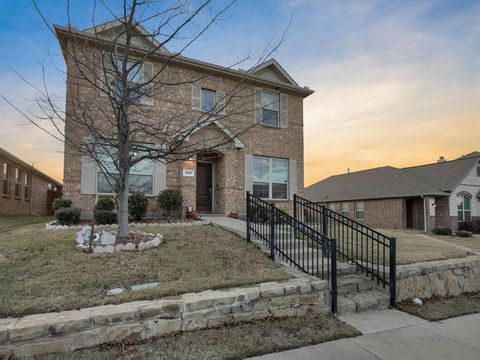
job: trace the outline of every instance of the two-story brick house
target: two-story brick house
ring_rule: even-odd
[[[229,101],[223,111],[228,121],[217,119],[192,134],[184,141],[192,141],[208,137],[212,134],[225,140],[225,144],[211,151],[194,154],[190,158],[164,164],[160,161],[146,161],[139,167],[131,170],[131,181],[150,198],[149,215],[154,216],[159,213],[155,200],[159,192],[166,188],[179,187],[184,195],[184,207],[191,207],[198,212],[226,214],[232,212],[245,213],[245,191],[250,191],[261,197],[275,202],[288,210],[294,193],[303,194],[303,99],[314,92],[298,85],[276,60],[271,59],[248,71],[231,69],[178,55],[170,58],[167,72],[179,84],[173,91],[155,92],[149,99],[143,99],[142,104],[148,113],[148,120],[153,123],[167,114],[173,108],[184,113],[190,112],[192,117],[207,111],[241,82],[238,100]],[[67,139],[81,139],[84,135],[75,125],[75,103],[102,100],[97,88],[79,82],[73,60],[67,50],[75,41],[82,40],[82,50],[78,54],[93,52],[98,48],[99,38],[106,43],[120,31],[122,25],[117,20],[97,26],[93,29],[79,30],[55,25],[56,34],[64,54],[67,67],[67,91],[65,135]],[[109,196],[112,192],[95,163],[71,147],[67,140],[65,148],[64,197],[72,200],[75,205],[82,209],[83,218],[91,217],[96,197]],[[170,54],[167,49],[161,48],[157,54],[151,54],[141,71],[147,74],[163,64],[165,54]],[[143,50],[157,40],[144,36],[137,39],[135,51],[140,57]],[[138,33],[145,34],[145,30],[138,25]],[[249,131],[243,132],[239,130],[251,127]]]

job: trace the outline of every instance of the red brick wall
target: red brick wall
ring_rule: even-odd
[[[395,229],[400,229],[405,228],[405,204],[403,199],[384,199],[380,200],[372,200],[364,201],[365,216],[364,224],[368,226],[376,228]]]

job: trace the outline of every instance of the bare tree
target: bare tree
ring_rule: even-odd
[[[95,9],[92,15],[92,27],[84,31],[79,31],[70,23],[69,6],[67,1],[68,26],[62,27],[52,27],[39,9],[38,11],[57,38],[61,32],[67,40],[60,41],[67,68],[66,73],[67,93],[65,106],[48,89],[46,75],[41,87],[35,87],[38,93],[36,100],[39,110],[37,114],[27,113],[4,98],[32,123],[65,143],[65,147],[94,161],[102,173],[104,180],[116,195],[118,210],[118,238],[129,238],[128,211],[128,195],[131,190],[130,175],[131,169],[149,160],[167,163],[187,159],[196,154],[216,149],[231,141],[213,131],[202,132],[202,136],[195,136],[198,130],[206,128],[213,122],[220,123],[228,129],[234,139],[251,129],[256,123],[242,124],[233,120],[236,116],[254,112],[253,93],[246,91],[248,82],[253,79],[252,70],[243,72],[243,76],[229,82],[228,89],[218,95],[212,107],[206,111],[193,111],[190,104],[176,103],[174,99],[176,92],[185,91],[186,86],[207,80],[220,72],[228,75],[233,66],[246,62],[260,64],[276,50],[282,41],[285,33],[276,41],[271,40],[264,49],[255,56],[247,55],[230,67],[219,68],[215,71],[207,70],[192,77],[178,69],[185,59],[181,54],[201,36],[231,8],[235,0],[225,3],[220,7],[213,6],[212,0],[206,0],[196,7],[187,1],[172,1],[167,5],[163,2],[144,0],[124,0],[121,13],[117,13],[104,2],[99,3],[112,15],[112,23],[97,25],[95,21]],[[180,51],[175,53],[168,51],[167,47],[176,41],[181,42]],[[110,26],[115,26],[116,32],[110,32]]]

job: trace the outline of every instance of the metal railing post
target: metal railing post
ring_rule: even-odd
[[[251,210],[250,199],[250,193],[248,190],[246,193],[246,200],[247,198],[246,205],[246,218],[247,236],[247,242],[250,242],[251,240],[250,225],[250,221],[251,213],[250,215]]]
[[[396,306],[396,237],[395,239],[394,237],[390,239],[390,259],[389,263],[390,289],[390,303],[392,307]]]
[[[322,219],[322,232],[324,236],[328,237],[328,223],[327,208],[324,204],[322,207],[321,205]]]
[[[331,256],[331,309],[332,313],[336,313],[337,311],[337,252],[336,239],[331,239],[331,250],[330,248]]]
[[[270,244],[271,256],[272,260],[275,260],[275,207],[272,203],[271,205],[270,220]]]

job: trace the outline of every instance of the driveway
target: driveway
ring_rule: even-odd
[[[468,315],[438,322],[429,322],[396,310],[385,310],[351,315],[341,317],[339,318],[360,330],[364,335],[354,338],[338,340],[321,344],[253,358],[259,360],[346,360],[350,359],[361,360],[407,360],[411,359],[434,360],[450,359],[461,360],[480,360],[480,314]]]

